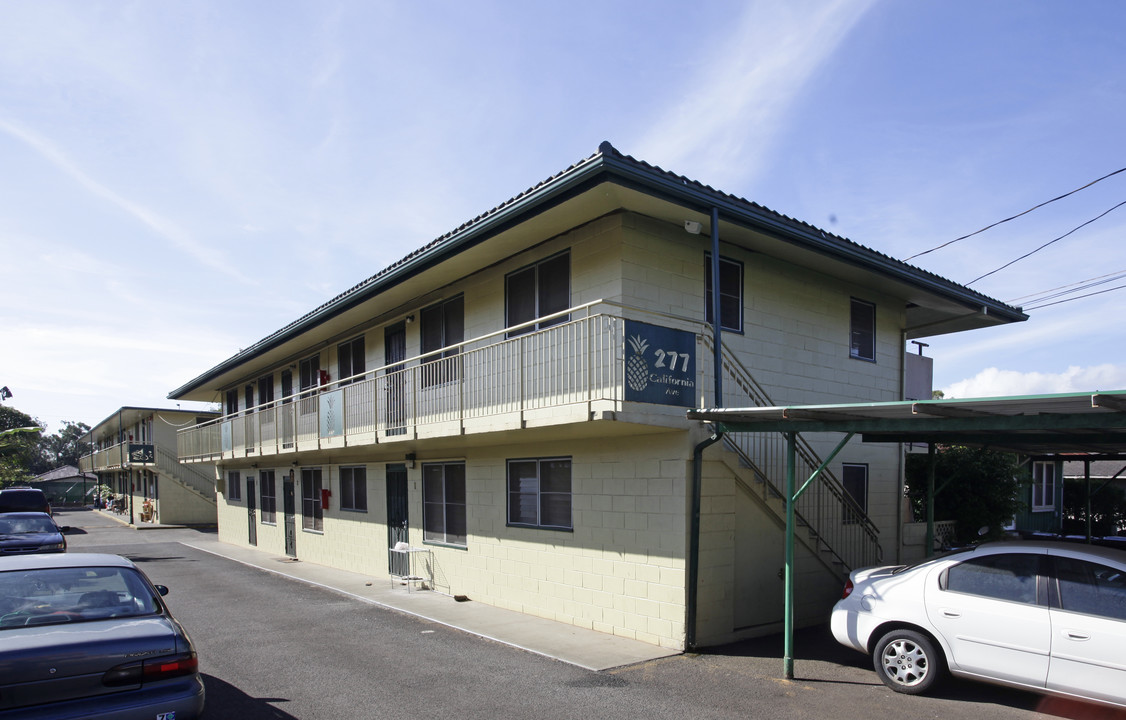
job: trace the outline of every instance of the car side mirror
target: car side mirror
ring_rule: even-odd
[[[167,586],[158,584],[154,586],[158,592],[162,597],[165,596],[169,593],[169,589]]]

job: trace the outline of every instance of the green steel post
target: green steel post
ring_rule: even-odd
[[[785,584],[784,623],[784,678],[791,681],[794,676],[793,642],[794,628],[794,573],[795,475],[796,453],[795,433],[786,431],[785,436],[787,445],[786,490]]]
[[[931,557],[934,553],[934,514],[936,461],[935,446],[933,442],[928,445],[927,493],[926,526],[926,546],[925,557]]]

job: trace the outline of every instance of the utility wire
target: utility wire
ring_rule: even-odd
[[[1067,298],[1053,302],[1022,308],[1025,310],[1034,310],[1060,304],[1074,300],[1076,300],[1126,288],[1126,285],[1121,285],[1116,287],[1102,290],[1075,297]]]
[[[982,279],[1002,270],[1036,253],[1054,243],[1067,237],[1082,228],[1100,219],[1116,209],[1126,204],[1126,201],[1123,201],[1097,216],[1083,223],[1064,234],[1017,258],[1009,262],[966,283],[967,286],[971,285]]]
[[[1087,289],[1099,285],[1126,277],[1126,270],[1121,270],[1114,273],[1083,280],[1035,293],[1006,300],[1006,304],[1017,305],[1024,301],[1028,303],[1035,303]]]
[[[1103,180],[1126,171],[1126,168],[1122,168],[1090,182],[1083,186],[1052,199],[1041,203],[1025,211],[1018,214],[991,224],[981,229],[906,258],[905,262],[946,247],[960,241],[974,236],[999,225],[1018,218],[1040,208],[1088,188]]]

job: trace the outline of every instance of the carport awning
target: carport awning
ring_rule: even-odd
[[[688,418],[715,423],[722,432],[833,432],[856,433],[866,442],[957,444],[989,448],[1035,456],[1073,454],[1104,458],[1126,455],[1126,390],[1104,392],[1013,397],[848,404],[704,409],[688,411]]]

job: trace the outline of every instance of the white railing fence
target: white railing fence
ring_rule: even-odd
[[[510,338],[499,332],[313,389],[307,389],[276,402],[178,432],[178,456],[183,460],[316,449],[336,437],[363,442],[386,440],[440,423],[460,423],[488,417],[601,400],[622,401],[623,319],[612,315],[594,314]]]

